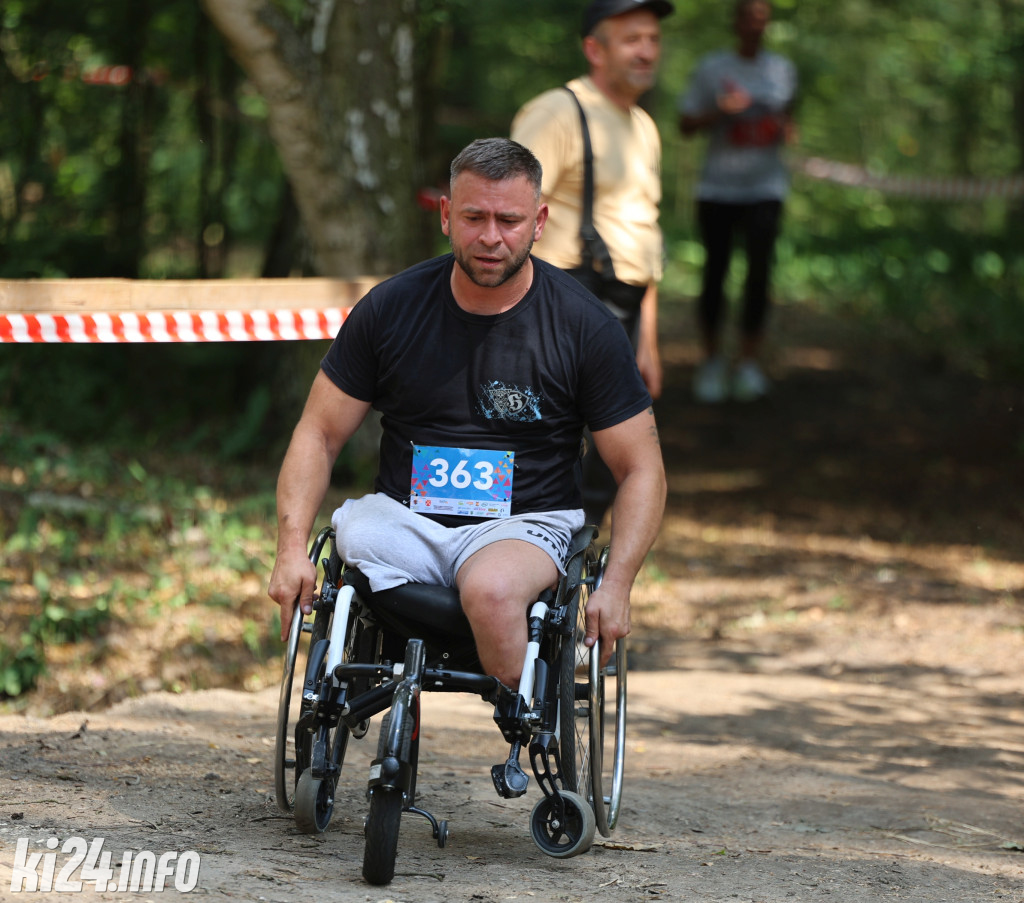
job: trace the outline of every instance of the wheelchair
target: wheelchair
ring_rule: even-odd
[[[383,715],[368,778],[363,878],[372,885],[388,884],[394,875],[402,813],[425,817],[440,848],[447,846],[449,823],[416,806],[421,692],[471,692],[494,706],[493,720],[510,746],[508,759],[490,769],[495,790],[504,799],[518,798],[527,793],[529,778],[519,761],[524,747],[541,794],[530,815],[531,838],[544,854],[565,859],[588,851],[597,832],[610,837],[619,819],[623,782],[626,711],[626,642],[619,639],[608,666],[601,668],[599,645],[585,647],[585,607],[590,593],[600,585],[609,550],[596,546],[597,529],[586,526],[572,538],[564,578],[530,605],[527,612],[529,639],[519,690],[514,691],[482,672],[469,625],[453,588],[410,584],[374,593],[364,575],[339,559],[331,527],[326,527],[314,539],[309,556],[318,572],[311,620],[297,608],[290,627],[279,699],[274,767],[276,803],[283,812],[292,814],[299,832],[323,833],[331,819],[348,743],[367,737],[373,717]],[[296,672],[304,649],[304,667]]]

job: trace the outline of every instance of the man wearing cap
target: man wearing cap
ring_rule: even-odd
[[[655,123],[637,102],[655,83],[660,53],[660,20],[675,10],[669,0],[593,0],[583,12],[582,47],[589,73],[525,103],[512,122],[511,137],[532,150],[543,166],[542,195],[550,211],[546,229],[533,248],[536,255],[571,273],[595,293],[621,321],[636,349],[638,366],[653,399],[661,394],[662,372],[657,343],[657,283],[662,274],[663,241],[659,225],[661,142]],[[610,265],[597,274],[586,263],[580,234],[585,184],[584,144],[579,105],[585,114],[593,158],[593,224],[609,254]],[[588,522],[600,524],[614,492],[614,482],[592,452],[584,463],[584,501]]]

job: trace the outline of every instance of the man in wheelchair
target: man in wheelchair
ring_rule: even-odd
[[[530,255],[548,216],[541,199],[541,166],[529,150],[509,139],[493,138],[473,142],[452,161],[450,197],[441,198],[441,226],[452,253],[421,263],[375,286],[353,309],[324,358],[284,459],[277,488],[279,546],[268,593],[281,607],[282,637],[287,640],[297,606],[305,615],[313,611],[317,572],[307,547],[336,456],[373,407],[381,413],[382,439],[374,494],[346,502],[332,517],[337,553],[346,566],[359,569],[374,594],[410,583],[454,587],[471,628],[482,670],[513,692],[519,686],[528,639],[527,610],[565,574],[567,550],[583,524],[579,461],[584,425],[617,481],[609,548],[599,587],[592,588],[585,609],[585,645],[599,647],[603,665],[629,630],[629,589],[659,529],[665,496],[665,478],[653,410],[626,333],[607,309],[570,276]]]

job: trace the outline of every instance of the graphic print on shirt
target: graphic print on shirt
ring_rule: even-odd
[[[521,422],[533,422],[542,420],[541,399],[531,389],[507,384],[498,380],[493,380],[481,386],[477,401],[478,412],[489,420],[501,420]]]

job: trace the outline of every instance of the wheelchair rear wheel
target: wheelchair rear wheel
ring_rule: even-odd
[[[279,699],[274,763],[275,797],[279,810],[290,814],[294,807],[294,794],[300,773],[307,767],[308,751],[304,754],[296,748],[294,730],[296,720],[291,717],[301,711],[302,679],[295,681],[295,669],[300,657],[304,659],[309,644],[303,643],[303,634],[312,630],[312,624],[305,622],[301,612],[297,607],[291,626],[286,651]]]
[[[347,746],[348,728],[341,724],[332,729],[323,724],[319,728],[311,724],[312,703],[303,698],[303,688],[307,675],[301,670],[296,680],[295,670],[301,660],[308,660],[309,653],[330,634],[333,615],[332,611],[316,610],[312,622],[305,622],[298,610],[290,632],[279,703],[275,755],[275,789],[278,806],[284,812],[295,812],[297,821],[304,818],[308,825],[313,821],[309,812],[296,810],[299,804],[298,791],[303,776],[311,767],[315,739],[322,739],[332,765],[339,769]],[[308,787],[300,798],[308,803],[310,796]],[[319,686],[323,677],[322,665],[316,680]],[[309,644],[302,643],[303,633],[309,633]],[[333,785],[328,795],[333,798]]]
[[[325,543],[330,540],[330,557],[323,563],[320,599],[311,622],[305,622],[300,611],[296,610],[289,636],[279,701],[275,757],[275,791],[278,808],[294,814],[297,826],[303,833],[318,833],[325,830],[332,816],[335,792],[350,736],[362,736],[366,728],[354,732],[330,709],[341,704],[334,698],[338,690],[327,677],[322,642],[331,637],[335,613],[333,602],[324,604],[324,598],[331,599],[340,582],[341,562],[334,548],[332,532],[327,528],[318,536],[311,549],[310,558],[315,564]],[[372,656],[376,632],[366,627],[350,608],[344,634],[343,661],[351,661],[359,654]],[[295,671],[300,662],[305,663],[296,680]],[[303,643],[303,634],[309,634],[309,644]],[[307,682],[311,688],[308,697],[305,691]]]
[[[607,548],[600,555],[592,544],[586,551],[582,565],[583,580],[570,604],[569,616],[573,634],[564,640],[560,657],[559,748],[565,789],[579,793],[593,808],[597,828],[603,836],[609,836],[616,826],[621,802],[625,746],[626,693],[626,639],[618,640],[612,659],[604,669],[600,668],[600,646],[585,647],[585,610],[591,591],[599,586],[607,557]],[[614,711],[607,711],[609,694],[614,701]]]
[[[590,650],[585,645],[585,609],[592,585],[586,581],[592,576],[597,563],[596,549],[589,546],[580,565],[581,574],[571,576],[579,579],[580,584],[568,604],[568,618],[572,633],[563,639],[559,660],[559,751],[563,783],[566,790],[578,793],[585,799],[591,799],[590,748],[590,698],[589,675]]]

